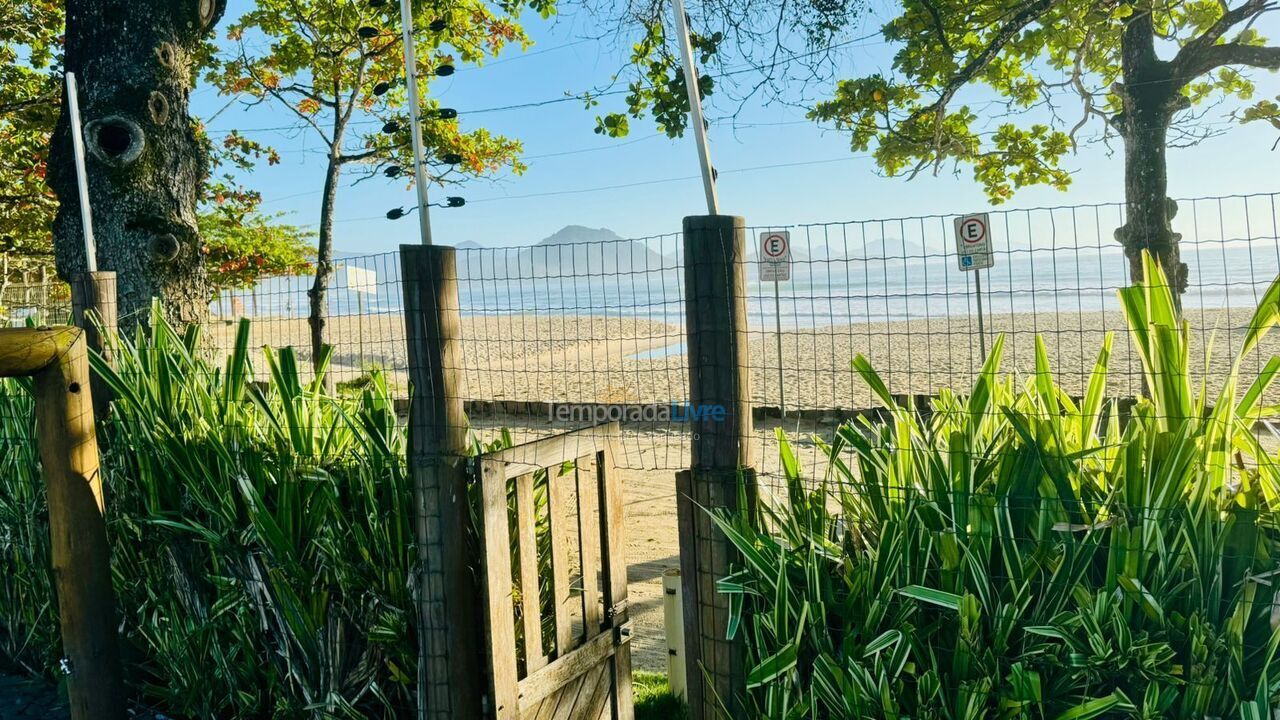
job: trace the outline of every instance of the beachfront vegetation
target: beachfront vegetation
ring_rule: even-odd
[[[790,445],[781,437],[787,496],[762,504],[764,517],[715,515],[741,554],[741,568],[718,583],[734,607],[728,634],[744,638],[749,650],[748,705],[753,717],[894,718],[1141,718],[1272,717],[1280,699],[1280,645],[1274,577],[1280,552],[1280,467],[1255,436],[1254,423],[1276,411],[1262,404],[1280,358],[1267,359],[1256,376],[1243,378],[1239,359],[1219,396],[1209,398],[1192,383],[1186,322],[1179,318],[1159,266],[1146,256],[1148,283],[1120,291],[1131,339],[1142,359],[1148,393],[1126,412],[1106,396],[1110,339],[1101,347],[1086,396],[1072,399],[1056,385],[1042,343],[1033,376],[1022,380],[1000,374],[1003,341],[996,344],[971,390],[942,392],[925,418],[897,403],[873,368],[860,356],[853,366],[885,406],[885,422],[850,421],[822,445],[831,469],[817,484],[806,480]],[[1280,321],[1279,280],[1265,295],[1248,329],[1241,359]]]
[[[417,656],[410,579],[413,544],[411,489],[404,467],[405,438],[381,375],[375,373],[360,391],[340,398],[326,395],[315,382],[302,382],[293,351],[268,352],[262,359],[268,382],[253,383],[247,324],[241,325],[234,353],[221,368],[202,359],[198,329],[177,332],[157,311],[150,331],[117,341],[115,370],[95,361],[115,396],[112,418],[101,430],[113,569],[134,694],[171,714],[189,717],[357,717],[408,712]],[[22,382],[0,382],[0,654],[35,672],[52,675],[60,656],[56,607],[50,593],[48,534],[29,394]]]

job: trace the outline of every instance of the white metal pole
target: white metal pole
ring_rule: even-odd
[[[423,141],[420,120],[420,109],[417,80],[416,56],[414,42],[411,0],[400,0],[407,97],[409,108],[415,180],[418,202],[421,241],[423,245],[432,245],[432,235],[429,214],[428,187],[424,158]]]
[[[67,97],[70,115],[73,150],[76,167],[80,209],[85,249],[87,272],[97,272],[96,249],[96,242],[93,234],[82,128],[78,99],[78,88],[74,73],[68,71],[65,75]]]
[[[683,65],[683,72],[689,98],[691,115],[690,122],[693,127],[699,158],[709,215],[719,215],[719,206],[702,109],[700,93],[698,89],[697,75],[683,0],[673,0],[675,23]]]
[[[974,273],[978,318],[978,332],[980,340],[980,348],[982,361],[985,363],[987,356],[986,342],[984,320],[984,311],[982,294],[981,273],[981,269],[975,269]]]
[[[668,674],[669,688],[672,694],[681,699],[687,699],[687,669],[685,661],[685,650],[682,587],[680,569],[671,569],[663,573],[665,637],[668,656]]]

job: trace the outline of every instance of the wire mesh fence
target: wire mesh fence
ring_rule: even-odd
[[[994,267],[981,272],[984,333],[980,335],[975,273],[958,268],[952,215],[749,228],[747,304],[752,399],[766,443],[777,426],[805,430],[877,405],[851,366],[853,356],[864,354],[896,394],[932,397],[942,388],[970,388],[986,348],[1005,336],[1004,370],[1025,376],[1033,371],[1035,339],[1042,337],[1064,390],[1081,396],[1105,334],[1116,333],[1108,392],[1129,397],[1141,389],[1140,366],[1125,330],[1116,292],[1130,283],[1129,263],[1113,232],[1125,222],[1122,203],[990,212]],[[632,420],[620,462],[637,470],[687,467],[687,433],[679,413],[688,398],[682,236],[670,234],[637,239],[500,248],[459,247],[457,257],[463,340],[462,371],[470,420],[479,427],[508,426],[520,441],[600,419]],[[1240,342],[1249,311],[1280,267],[1275,194],[1182,200],[1173,224],[1189,274],[1183,305],[1192,327],[1192,374],[1212,392]],[[324,339],[335,348],[330,372],[340,384],[358,383],[372,367],[384,370],[396,394],[408,394],[398,254],[341,258],[328,294],[330,312]],[[253,344],[297,347],[300,357],[309,359],[308,278],[283,278],[223,298],[215,305],[220,318],[254,317]],[[758,235],[773,230],[790,231],[792,278],[777,284],[759,280]],[[1256,370],[1274,349],[1268,345],[1253,354],[1248,365]],[[229,322],[216,331],[222,347],[229,347],[234,332]]]
[[[407,636],[413,626],[415,547],[404,431],[410,372],[401,257],[390,253],[340,259],[326,294],[325,342],[334,348],[328,370],[347,403],[341,409],[290,395],[291,383],[278,383],[255,402],[242,397],[222,408],[229,430],[193,439],[220,405],[214,382],[192,382],[176,395],[157,382],[109,427],[110,442],[161,442],[142,452],[105,461],[105,472],[133,476],[138,490],[114,496],[125,517],[148,517],[145,532],[121,520],[112,530],[146,550],[121,551],[131,574],[184,588],[169,609],[143,603],[127,611],[136,641],[150,611],[216,618],[139,640],[175,669],[231,659],[184,655],[183,633],[203,632],[211,639],[238,632],[228,615],[208,614],[223,601],[252,614],[328,591],[340,621],[382,637]],[[1084,398],[1106,333],[1115,332],[1105,398],[1131,398],[1145,389],[1142,368],[1116,293],[1131,282],[1129,263],[1112,234],[1125,221],[1120,203],[991,212],[995,267],[982,272],[982,337],[975,275],[958,267],[952,216],[753,227],[747,232],[746,347],[760,484],[772,497],[790,499],[774,431],[787,431],[810,479],[826,474],[830,458],[807,433],[832,438],[839,423],[861,415],[871,421],[854,429],[862,438],[883,431],[889,417],[850,361],[862,354],[896,397],[917,396],[919,408],[949,407],[948,391],[967,395],[989,350],[1004,336],[1004,371],[1030,380],[1035,374],[1036,338],[1042,338],[1058,385],[1067,397]],[[500,248],[460,247],[456,255],[461,346],[457,359],[468,420],[483,440],[506,430],[516,443],[607,420],[623,422],[617,462],[628,473],[625,487],[633,578],[659,576],[678,551],[672,471],[689,467],[692,436],[684,237],[670,234],[637,239]],[[1280,218],[1275,195],[1182,200],[1174,224],[1189,273],[1182,304],[1190,329],[1189,376],[1211,398],[1225,380],[1260,295],[1280,271]],[[278,278],[216,299],[205,335],[208,364],[186,368],[213,377],[234,353],[238,319],[251,319],[248,347],[295,348],[301,380],[312,374],[311,278]],[[29,493],[0,496],[0,545],[20,575],[38,567],[39,498]],[[0,471],[31,479],[30,400],[11,383],[0,388]],[[25,637],[50,647],[48,595],[15,581],[0,588],[19,621],[0,633],[16,654]],[[331,661],[311,639],[326,632],[330,609],[314,608],[295,625],[282,616],[267,616],[270,639],[319,664]],[[790,232],[793,276],[779,284],[760,280],[759,233]],[[1073,545],[1080,527],[1106,522],[1112,498],[1089,494],[1077,509],[1081,519],[1050,522],[1043,542]],[[414,647],[406,642],[358,647],[359,660],[395,655],[395,703],[409,705]],[[640,591],[635,596],[638,665],[662,663],[660,628]],[[55,289],[7,288],[4,305],[57,313],[67,302]],[[1280,348],[1271,337],[1245,358],[1243,376],[1258,376]],[[1026,487],[1004,496],[1010,513],[1031,517],[1040,498]],[[242,523],[260,536],[220,548],[215,573],[201,543],[242,536]],[[867,514],[873,488],[860,485],[845,512]],[[1001,446],[975,452],[975,464],[1011,463]],[[1153,504],[1130,502],[1135,522],[1158,525]],[[966,495],[946,510],[950,522],[981,503]],[[227,688],[191,681],[186,694],[200,698]],[[254,356],[256,380],[270,385],[269,364]],[[209,476],[246,479],[220,488],[204,487]],[[387,384],[367,401],[359,394],[378,376]],[[1006,530],[987,527],[972,538],[998,540]],[[158,364],[138,362],[132,373],[140,381]],[[1227,558],[1255,566],[1252,547]],[[47,652],[29,659],[35,666],[55,663]],[[849,528],[847,517],[831,526],[837,535]],[[1259,432],[1259,443],[1274,448],[1275,440]],[[284,456],[303,460],[271,469]],[[180,532],[173,524],[204,517]],[[146,430],[163,419],[165,434]]]
[[[38,324],[67,322],[71,312],[70,289],[66,284],[48,275],[41,279],[32,273],[18,279],[0,278],[0,327],[21,327],[30,322]]]

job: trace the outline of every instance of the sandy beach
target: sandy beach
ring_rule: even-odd
[[[688,373],[682,326],[637,318],[512,315],[463,318],[463,374],[467,399],[577,403],[667,403],[687,400]],[[753,398],[756,404],[801,409],[859,409],[874,405],[871,395],[849,365],[856,353],[866,355],[894,393],[933,394],[945,386],[961,390],[971,385],[982,358],[975,319],[967,315],[924,320],[783,329],[780,363],[775,332],[757,328],[750,329],[750,363]],[[1140,365],[1119,312],[993,315],[985,323],[989,345],[999,333],[1005,336],[1003,370],[1026,375],[1033,372],[1036,334],[1044,339],[1057,380],[1070,394],[1083,394],[1106,332],[1116,333],[1110,361],[1109,396],[1129,396],[1138,390]],[[386,370],[395,389],[402,392],[407,388],[407,359],[401,315],[332,318],[329,336],[336,349],[331,372],[338,381],[358,378],[364,368],[377,366]],[[1243,339],[1251,311],[1235,308],[1187,311],[1192,327],[1190,365],[1193,376],[1215,394]],[[253,322],[251,345],[295,346],[303,360],[311,356],[305,320],[264,319]],[[1244,364],[1244,373],[1257,372],[1266,358],[1280,350],[1280,335],[1274,336]],[[229,349],[234,339],[234,325],[220,323],[209,328],[213,347]]]

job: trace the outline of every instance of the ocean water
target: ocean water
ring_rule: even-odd
[[[808,327],[972,315],[976,313],[975,274],[958,270],[954,255],[921,251],[910,257],[815,259],[817,252],[793,263],[792,280],[776,284],[758,282],[755,262],[748,262],[747,312],[750,325],[771,330],[779,320],[784,328]],[[576,276],[569,269],[471,266],[459,282],[461,308],[464,315],[587,315],[642,318],[679,325],[684,320],[683,271],[669,254],[655,254],[644,264],[633,264],[624,271],[594,269]],[[996,314],[1085,312],[1118,309],[1115,290],[1128,284],[1128,263],[1117,245],[1087,248],[1030,248],[997,253],[995,267],[982,272],[981,283],[986,313]],[[1218,243],[1184,246],[1184,261],[1189,265],[1189,289],[1183,300],[1186,308],[1246,307],[1253,305],[1280,271],[1280,241],[1270,240]],[[329,293],[330,313],[336,315],[399,313],[402,303],[398,258],[391,254],[341,260],[343,264],[375,272],[375,281],[359,292],[340,267]],[[214,304],[215,315],[228,316],[306,317],[310,278],[275,278],[250,291],[237,292]]]

